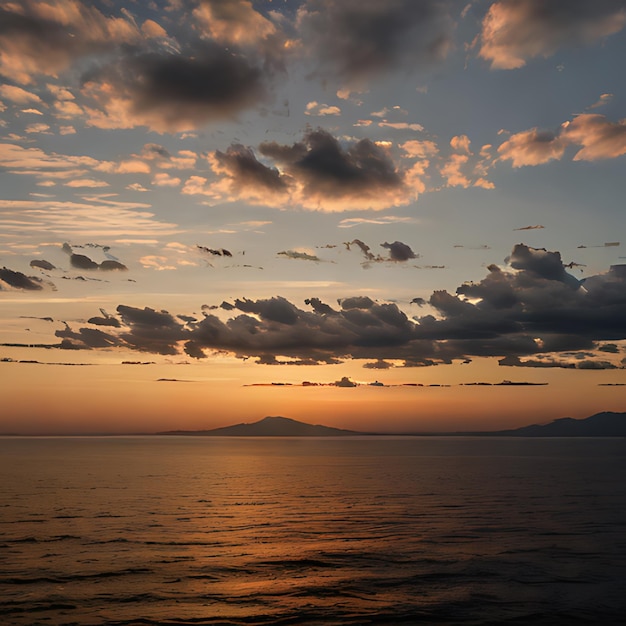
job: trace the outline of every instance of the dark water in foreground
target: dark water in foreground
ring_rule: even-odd
[[[252,624],[599,624],[623,623],[626,609],[626,439],[363,438],[357,439],[134,438],[82,438],[0,439],[0,620],[1,624]]]

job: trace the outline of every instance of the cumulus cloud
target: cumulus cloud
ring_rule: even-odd
[[[626,120],[616,123],[612,122],[602,115],[586,113],[576,116],[573,120],[563,123],[557,132],[533,129],[514,134],[498,148],[499,158],[503,160],[511,160],[513,167],[533,166],[562,158],[568,146],[579,146],[579,150],[573,156],[573,161],[593,161],[618,157],[626,154]]]
[[[288,145],[281,145],[275,142],[264,142],[258,147],[261,154],[276,161],[293,181],[295,199],[304,207],[321,210],[338,211],[357,208],[366,209],[381,209],[408,202],[407,193],[402,175],[384,148],[365,138],[343,147],[334,136],[322,129],[308,131],[303,141]]]
[[[626,2],[622,0],[549,0],[497,0],[490,7],[482,23],[479,56],[490,62],[491,69],[516,69],[524,66],[528,60],[539,56],[546,57],[552,56],[560,47],[571,45],[588,45],[620,31],[626,23]]]
[[[237,144],[233,144],[224,152],[218,150],[209,156],[209,162],[213,171],[220,176],[221,180],[208,188],[216,197],[241,198],[254,202],[272,205],[281,201],[288,191],[290,184],[289,178],[279,172],[277,168],[264,164],[259,161],[251,148]]]
[[[281,207],[295,204],[305,208],[330,212],[360,209],[382,210],[391,206],[406,204],[414,198],[415,192],[408,183],[412,182],[410,172],[403,172],[393,161],[386,146],[366,139],[341,142],[330,133],[321,129],[307,131],[302,141],[287,145],[271,142],[262,142],[257,149],[260,156],[250,147],[234,143],[225,151],[215,151],[207,156],[212,171],[219,177],[214,182],[197,175],[189,177],[183,186],[182,193],[192,195],[205,195],[216,201],[231,201],[242,199],[255,204]]]
[[[371,78],[401,66],[406,69],[429,65],[445,57],[451,44],[452,21],[448,14],[449,2],[437,0],[389,0],[383,3],[376,0],[310,0],[298,11],[298,23],[305,51],[314,58],[319,59],[321,72],[337,76],[349,86],[359,86]]]
[[[239,112],[257,104],[265,98],[268,70],[234,51],[207,41],[186,52],[146,52],[122,58],[116,63],[97,71],[85,80],[84,93],[96,103],[96,107],[85,107],[89,117],[88,123],[99,128],[129,128],[145,126],[158,132],[178,132],[195,129],[211,121],[236,119]]]
[[[504,363],[517,364],[515,359],[556,360],[580,363],[584,361],[611,361],[601,346],[626,340],[626,265],[612,266],[608,272],[578,280],[567,273],[558,253],[519,244],[513,248],[507,267],[489,266],[487,276],[479,282],[462,284],[455,294],[435,290],[428,301],[436,312],[411,319],[395,303],[377,302],[364,295],[341,299],[337,309],[316,298],[308,298],[304,309],[281,297],[255,300],[242,298],[222,307],[231,317],[225,321],[203,306],[203,319],[175,316],[167,312],[119,305],[118,312],[122,327],[110,330],[113,341],[128,348],[161,354],[176,354],[182,351],[197,359],[222,350],[243,357],[253,357],[263,363],[277,362],[278,357],[301,361],[325,363],[348,359],[366,359],[370,361],[402,361],[407,366],[430,365],[481,356],[499,357]],[[77,346],[95,347],[78,333],[63,335]]]
[[[341,110],[338,106],[334,105],[330,105],[319,103],[316,101],[312,101],[306,104],[305,111],[305,115],[320,116],[336,116],[341,115]]]
[[[502,160],[511,160],[513,167],[533,166],[545,163],[551,160],[560,160],[568,144],[559,135],[549,131],[540,131],[535,128],[530,130],[521,132],[513,135],[498,148],[498,152]]]
[[[254,9],[250,0],[200,0],[199,4],[193,11],[193,15],[198,21],[199,28],[207,35],[219,41],[229,44],[245,45],[254,44],[258,45],[277,33],[277,29],[273,23]]]
[[[578,116],[564,126],[562,134],[566,141],[583,147],[574,155],[573,160],[582,160],[593,161],[602,159],[613,158],[626,154],[626,119],[614,124],[599,114],[584,114]]]

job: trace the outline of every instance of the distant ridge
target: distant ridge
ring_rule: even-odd
[[[601,412],[583,419],[576,419],[568,417],[557,419],[545,425],[536,424],[508,430],[460,432],[379,433],[362,432],[319,425],[315,425],[280,416],[269,416],[252,423],[242,423],[230,426],[207,430],[177,430],[155,433],[159,435],[252,437],[323,437],[369,435],[444,436],[496,436],[519,437],[626,437],[626,412]]]
[[[217,436],[244,437],[313,437],[336,436],[346,436],[368,434],[349,430],[310,424],[284,417],[276,416],[268,416],[259,421],[252,423],[243,423],[209,430],[189,431],[181,430],[156,433],[162,435]]]
[[[545,425],[536,424],[508,430],[492,431],[450,432],[376,433],[355,431],[319,425],[315,425],[280,416],[269,416],[252,423],[242,423],[230,426],[207,430],[175,430],[156,433],[158,435],[251,437],[323,437],[369,435],[438,436],[495,436],[518,437],[626,437],[626,412],[601,412],[583,419],[576,419],[568,417],[557,419]]]
[[[477,433],[467,433],[477,435],[487,435],[533,437],[626,437],[626,412],[600,412],[584,419],[576,419],[568,417],[557,419],[545,425],[531,425],[511,430]]]

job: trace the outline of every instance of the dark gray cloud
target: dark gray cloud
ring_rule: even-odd
[[[30,267],[36,267],[47,271],[56,269],[55,268],[55,266],[51,263],[45,260],[41,259],[42,260],[35,260],[37,259],[30,261]]]
[[[233,257],[232,253],[228,250],[224,248],[219,248],[215,249],[199,245],[196,245],[196,248],[200,251],[211,256],[224,257]]]
[[[411,187],[405,183],[407,173],[394,163],[387,148],[368,139],[354,140],[339,140],[325,129],[307,130],[302,140],[289,145],[263,141],[257,149],[263,159],[257,157],[253,148],[233,143],[225,152],[219,151],[210,154],[208,158],[212,171],[222,179],[208,188],[192,183],[186,184],[185,193],[212,195],[217,198],[228,200],[242,199],[250,203],[271,206],[284,206],[289,203],[298,204],[309,209],[328,211],[342,211],[360,209],[378,210],[409,203],[414,197]]]
[[[321,129],[308,131],[303,140],[290,146],[281,145],[274,142],[264,142],[259,147],[260,153],[278,162],[290,176],[297,180],[302,186],[302,196],[316,198],[321,202],[332,199],[354,199],[361,198],[365,201],[375,199],[376,194],[393,194],[401,191],[404,187],[403,177],[385,150],[368,139],[363,139],[345,147],[330,133]]]
[[[0,281],[2,281],[13,288],[33,291],[34,290],[42,290],[44,287],[43,281],[37,277],[29,277],[21,272],[12,270],[5,267],[0,269]]]
[[[100,317],[98,316],[88,318],[87,323],[102,326],[109,326],[119,328],[121,325],[120,321],[116,318],[111,316],[104,316]]]
[[[399,241],[391,243],[386,242],[379,245],[384,248],[388,249],[391,261],[403,262],[408,260],[417,258],[417,256],[409,246]]]
[[[157,311],[148,307],[142,309],[124,305],[118,305],[117,311],[123,323],[129,328],[129,332],[122,332],[120,336],[121,340],[134,349],[142,351],[165,355],[178,354],[175,343],[184,337],[183,328],[170,313],[163,311]]]
[[[120,305],[117,310],[123,326],[112,332],[120,344],[133,349],[162,354],[177,354],[182,348],[190,356],[201,358],[209,352],[230,352],[242,357],[253,357],[263,363],[279,363],[287,359],[300,362],[332,362],[350,358],[367,359],[376,362],[400,360],[407,366],[423,366],[482,356],[498,356],[506,364],[516,365],[525,357],[544,363],[550,359],[575,363],[576,368],[598,367],[586,363],[606,361],[611,351],[600,348],[626,339],[626,265],[612,266],[608,272],[579,281],[566,273],[559,254],[518,244],[509,257],[510,266],[504,270],[494,265],[489,266],[487,276],[479,282],[462,284],[455,294],[436,290],[428,301],[438,314],[410,318],[394,303],[377,302],[366,296],[339,299],[339,309],[335,309],[316,298],[308,298],[304,309],[281,297],[255,300],[243,298],[221,305],[232,316],[225,321],[203,306],[201,319],[175,316],[167,312]],[[59,335],[93,348],[96,338],[66,333]],[[596,352],[603,355],[602,360],[595,357]]]
[[[73,268],[85,270],[118,271],[127,271],[128,269],[125,265],[112,257],[109,253],[110,247],[97,244],[89,244],[75,246],[79,248],[101,248],[105,254],[109,257],[100,263],[98,263],[86,255],[73,252],[73,247],[69,243],[64,243],[62,249],[70,258],[70,264]]]
[[[238,144],[233,144],[224,152],[218,150],[214,154],[216,165],[214,169],[219,172],[227,174],[230,178],[233,186],[239,188],[241,187],[264,190],[268,192],[282,193],[288,190],[289,182],[288,178],[283,176],[276,168],[269,167],[259,162],[251,148]]]
[[[374,254],[371,250],[370,246],[358,239],[343,243],[348,251],[353,246],[357,246],[360,250],[365,258],[363,266],[367,267],[372,263],[378,263],[391,261],[394,262],[402,262],[420,257],[406,244],[397,240],[391,243],[385,242],[380,244],[380,246],[389,250],[389,256],[385,257],[379,254]]]
[[[373,369],[384,370],[389,369],[394,367],[393,364],[383,360],[377,360],[377,361],[365,363],[362,368],[369,369]]]
[[[72,330],[66,323],[65,329],[55,331],[55,336],[62,339],[60,347],[63,349],[99,349],[122,345],[123,341],[114,335],[102,331],[98,329],[88,328],[81,328],[77,331]]]
[[[573,360],[564,360],[552,357],[541,359],[521,359],[518,357],[513,357],[509,356],[499,360],[498,364],[502,366],[527,367],[536,368],[555,368],[568,369],[591,370],[606,370],[617,369],[620,367],[614,363],[604,360],[585,359]]]
[[[70,256],[70,262],[71,266],[78,269],[89,270],[96,270],[99,268],[99,264],[87,256],[80,254],[72,253]]]
[[[344,376],[339,380],[334,383],[334,386],[348,388],[356,387],[358,383],[352,382],[349,378]]]
[[[109,259],[106,259],[99,264],[99,269],[102,271],[126,271],[129,269],[125,265],[118,261]]]
[[[116,104],[111,98],[120,98],[128,105],[124,119],[118,121],[123,125],[146,125],[158,131],[178,131],[197,128],[210,121],[235,119],[241,111],[258,104],[267,97],[268,69],[235,50],[206,41],[180,53],[166,52],[145,52],[126,56],[117,63],[84,78],[93,87],[92,92],[111,119],[115,114],[111,107]]]
[[[305,48],[320,64],[322,73],[332,73],[349,84],[358,86],[371,78],[401,67],[412,70],[427,66],[445,57],[451,42],[452,22],[448,14],[450,3],[445,0],[361,0],[309,0],[300,11],[298,23]]]
[[[514,269],[525,270],[545,279],[553,280],[565,283],[573,287],[578,287],[580,282],[571,275],[566,272],[559,252],[550,252],[543,249],[539,249],[531,248],[523,244],[519,244],[514,247],[512,254],[506,260]]]
[[[371,251],[370,247],[362,241],[358,239],[354,239],[353,241],[348,242],[344,242],[344,244],[349,251],[352,245],[356,245],[361,251],[365,257],[367,261],[374,261],[378,258]]]
[[[300,252],[291,250],[277,252],[277,255],[285,257],[291,259],[303,260],[320,262],[321,260],[317,255],[313,255],[305,252]]]

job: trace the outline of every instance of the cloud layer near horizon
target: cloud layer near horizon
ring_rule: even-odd
[[[163,355],[186,354],[199,359],[216,352],[232,353],[239,357],[255,357],[259,363],[289,362],[299,364],[334,363],[348,358],[402,361],[405,366],[430,365],[481,356],[495,356],[509,359],[502,364],[523,365],[518,357],[560,354],[565,356],[582,351],[592,353],[601,347],[598,342],[618,342],[626,340],[626,265],[612,266],[609,271],[580,281],[566,271],[559,253],[517,244],[507,260],[509,267],[489,266],[489,274],[480,282],[461,285],[453,295],[444,290],[434,292],[428,301],[436,313],[410,319],[395,303],[380,303],[364,296],[341,299],[337,309],[312,296],[304,302],[313,310],[303,310],[282,297],[254,300],[243,298],[222,305],[222,310],[240,313],[224,321],[206,306],[201,319],[178,316],[167,311],[121,305],[117,309],[120,330],[107,332],[87,327],[75,331],[67,327],[57,333],[66,347],[81,348],[121,347]]]

